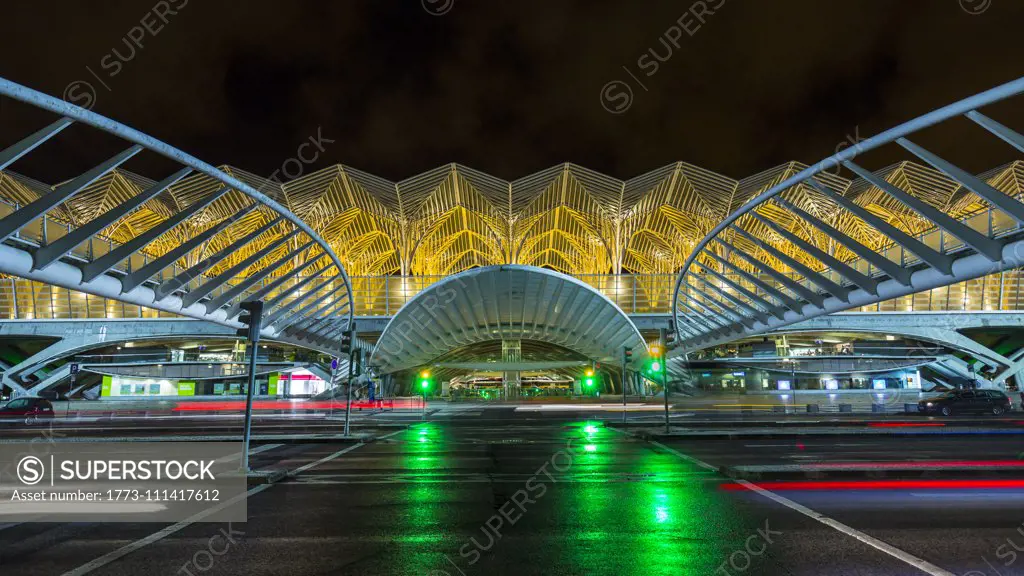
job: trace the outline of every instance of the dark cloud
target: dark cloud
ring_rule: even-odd
[[[6,3],[0,75],[59,97],[74,79],[96,83],[96,111],[132,125],[215,164],[227,164],[268,175],[318,128],[334,141],[319,164],[341,162],[396,180],[447,162],[461,162],[508,179],[567,160],[626,178],[679,159],[740,178],[789,160],[818,161],[854,132],[866,136],[935,108],[1024,74],[1017,24],[1024,18],[1024,2],[995,0],[984,14],[969,15],[956,0],[862,0],[858,2],[727,0],[695,30],[691,2],[548,0],[505,2],[458,0],[446,16],[429,15],[418,0],[324,2],[192,0],[113,77],[102,76],[101,59],[115,49],[154,5],[136,1],[47,2],[29,0]],[[70,176],[115,149],[115,143],[81,129],[15,169],[49,181]],[[1012,159],[1012,150],[990,139],[975,146],[976,128],[965,123],[927,136],[929,145],[978,171]],[[5,103],[0,106],[0,137],[8,143],[47,121],[23,107]],[[602,108],[598,90],[611,80],[624,80],[635,90],[628,112],[613,116]],[[665,56],[670,45],[673,54],[649,77],[636,61],[650,48]],[[1021,105],[994,106],[993,116],[1024,130]],[[660,40],[680,17],[690,28],[674,46]],[[140,158],[129,167],[164,172],[169,168]],[[869,158],[871,167],[897,158],[884,151]],[[85,67],[101,75],[108,87],[101,86]]]

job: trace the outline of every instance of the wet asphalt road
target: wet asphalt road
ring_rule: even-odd
[[[253,457],[256,467],[291,469],[336,455],[290,480],[255,493],[249,500],[249,523],[234,526],[228,547],[216,540],[216,555],[209,553],[211,538],[228,526],[202,523],[176,526],[158,539],[162,524],[0,524],[0,574],[160,575],[165,574],[282,575],[326,574],[354,575],[599,574],[928,574],[908,563],[907,554],[934,565],[934,574],[1024,574],[1024,557],[1008,556],[1007,538],[1024,548],[1024,538],[1015,531],[1024,521],[1024,489],[783,491],[781,496],[841,522],[853,536],[755,492],[725,490],[731,482],[678,456],[673,449],[721,465],[716,459],[759,449],[751,446],[675,441],[659,446],[585,420],[528,421],[509,418],[420,423],[407,430],[378,429],[381,439],[338,455],[344,444],[280,444]],[[1001,454],[1011,448],[981,436],[957,440]],[[88,563],[134,543],[137,548],[88,572]],[[785,448],[762,448],[766,455],[745,462],[768,463],[790,452]],[[876,538],[895,548],[895,556],[868,545],[860,535]]]

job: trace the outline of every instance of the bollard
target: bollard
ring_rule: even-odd
[[[886,405],[884,404],[873,403],[872,406],[872,412],[875,413],[885,413],[886,411]]]
[[[816,413],[820,411],[820,408],[818,404],[807,404],[806,407],[806,411],[809,413]]]
[[[839,407],[839,412],[842,413],[852,413],[852,404],[845,404],[841,403],[837,406]]]

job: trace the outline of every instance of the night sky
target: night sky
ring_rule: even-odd
[[[11,0],[5,3],[0,75],[122,121],[215,164],[228,164],[267,176],[318,131],[331,142],[311,169],[340,162],[396,181],[447,162],[459,162],[509,180],[567,160],[625,179],[679,159],[740,178],[793,159],[811,163],[833,153],[840,142],[857,135],[865,137],[942,105],[1024,75],[1023,3],[1018,0],[707,0],[703,2],[606,1],[392,0],[343,1],[257,0],[75,1]],[[71,176],[119,148],[116,143],[78,127],[14,170],[50,182]],[[1014,159],[1013,150],[963,120],[925,136],[922,142],[976,172]],[[0,104],[0,143],[7,145],[51,120],[9,100]],[[1021,99],[987,109],[997,119],[1024,132],[1024,103]],[[156,178],[167,174],[171,166],[140,157],[126,166]],[[625,103],[621,83],[602,101],[602,89],[612,81],[625,81],[634,94],[629,108],[616,115],[605,110]],[[875,169],[895,158],[885,151],[865,163]],[[142,48],[124,42],[134,26]],[[654,72],[649,48],[664,58]],[[152,14],[163,10],[165,23]]]

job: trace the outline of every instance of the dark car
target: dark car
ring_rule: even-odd
[[[1012,401],[1006,394],[997,390],[951,390],[939,396],[922,400],[918,404],[918,412],[923,413],[939,413],[947,416],[960,413],[987,413],[995,415],[1000,415],[1012,409]]]
[[[12,400],[0,408],[0,422],[22,422],[26,424],[31,424],[41,419],[46,419],[54,417],[54,411],[53,406],[49,400],[43,398],[31,397],[20,397]]]

